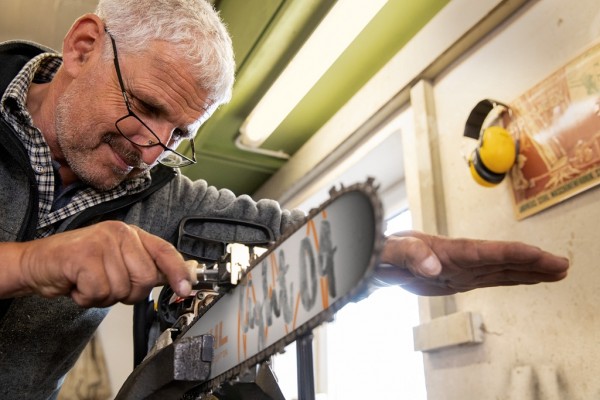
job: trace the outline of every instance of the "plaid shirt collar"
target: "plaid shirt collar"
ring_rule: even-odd
[[[43,237],[51,235],[55,230],[57,223],[90,207],[130,194],[138,193],[148,187],[151,182],[150,173],[122,182],[118,187],[108,191],[100,191],[78,183],[59,191],[58,171],[52,161],[50,150],[41,132],[34,126],[32,118],[26,107],[27,94],[31,83],[46,83],[51,81],[62,63],[62,59],[58,54],[50,53],[42,53],[28,62],[10,84],[0,100],[0,112],[16,131],[29,155],[31,164],[36,177],[39,193],[39,213],[37,237]]]

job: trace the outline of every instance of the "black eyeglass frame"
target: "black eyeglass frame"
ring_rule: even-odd
[[[131,108],[130,103],[125,88],[118,60],[118,54],[115,41],[112,35],[107,31],[106,31],[111,41],[114,54],[114,64],[121,91],[128,113],[128,114],[120,118],[115,122],[115,126],[118,132],[126,139],[133,144],[140,147],[153,147],[158,146],[162,147],[164,151],[170,151],[182,160],[177,164],[164,161],[159,159],[159,163],[169,167],[178,168],[188,166],[197,163],[195,155],[195,148],[193,138],[189,139],[192,153],[192,158],[190,158],[162,143],[154,131],[135,114]],[[156,141],[145,145],[141,144],[135,142],[122,132],[118,125],[122,121],[129,117],[133,117],[147,129],[156,139]]]

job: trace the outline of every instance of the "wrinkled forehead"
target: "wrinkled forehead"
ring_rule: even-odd
[[[181,50],[175,45],[164,41],[155,41],[154,47],[156,51],[150,51],[150,55],[155,63],[158,69],[173,77],[180,77],[191,83],[194,87],[197,94],[202,94],[203,108],[207,110],[214,106],[215,102],[210,95],[214,88],[207,87],[206,81],[203,77],[203,73],[197,65],[187,57],[181,54]]]
[[[212,115],[219,104],[210,98],[210,93],[199,76],[197,69],[186,57],[182,56],[178,50],[173,44],[162,41],[155,41],[143,54],[139,54],[141,66],[142,79],[154,79],[154,85],[161,88],[159,92],[164,92],[165,96],[185,113],[189,121],[194,121],[192,125],[197,128]]]

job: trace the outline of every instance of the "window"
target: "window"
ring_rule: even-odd
[[[315,386],[318,400],[347,400],[368,398],[426,400],[425,380],[421,353],[415,352],[413,348],[412,328],[419,324],[418,307],[418,297],[398,287],[390,287],[377,290],[367,298],[357,303],[348,304],[337,313],[334,321],[323,326],[314,332],[315,336],[313,349],[315,368]],[[296,349],[293,343],[286,348],[286,352],[274,359],[274,370],[286,399],[297,399]],[[387,221],[386,234],[411,228],[410,211],[405,210]]]

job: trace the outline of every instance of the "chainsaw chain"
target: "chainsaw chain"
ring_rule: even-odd
[[[316,208],[310,210],[303,222],[298,224],[287,230],[272,244],[266,252],[252,262],[246,273],[258,265],[292,235],[304,226],[311,219],[320,213],[339,197],[348,192],[359,191],[366,195],[373,207],[375,222],[375,237],[374,246],[365,277],[347,294],[337,300],[327,308],[283,338],[220,375],[203,383],[185,394],[181,400],[199,400],[209,398],[211,393],[224,383],[232,381],[252,367],[259,364],[274,355],[282,352],[286,346],[325,322],[331,321],[334,314],[346,304],[361,299],[365,294],[369,281],[369,273],[377,265],[380,252],[383,246],[383,212],[381,203],[377,194],[378,187],[374,183],[374,178],[368,178],[366,182],[354,184],[347,187],[341,185],[339,189],[332,187],[329,192],[330,198]],[[205,314],[217,303],[220,298],[227,293],[222,293],[213,301],[201,310],[199,314],[186,326],[182,328],[180,338]]]

